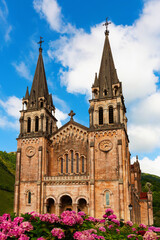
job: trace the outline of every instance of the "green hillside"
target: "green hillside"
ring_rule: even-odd
[[[8,153],[0,151],[0,215],[1,215],[6,212],[9,213],[13,212],[13,208],[14,190],[14,178],[15,172],[16,158],[16,154],[14,153]],[[154,175],[142,173],[142,191],[148,191],[147,186],[146,186],[148,182],[152,184],[151,189],[153,193],[153,203],[154,221],[154,225],[156,226],[160,226],[160,177]]]
[[[159,226],[160,228],[160,177],[154,175],[143,173],[142,174],[142,178],[141,176],[142,182],[142,191],[146,192],[148,190],[147,186],[146,186],[148,182],[151,183],[151,188],[153,195],[153,208],[154,220],[154,224],[155,226]]]
[[[13,212],[13,208],[14,190],[14,178],[15,172],[16,158],[16,154],[14,153],[8,153],[0,151],[0,215],[1,215],[6,212],[10,213]]]

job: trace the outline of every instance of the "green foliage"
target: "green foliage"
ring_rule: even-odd
[[[154,175],[143,173],[142,174],[141,180],[142,186],[142,191],[147,192],[148,190],[146,182],[147,183],[151,183],[151,190],[153,194],[153,208],[154,222],[154,226],[160,227],[160,177]]]
[[[15,172],[16,154],[14,153],[9,153],[0,151],[0,214],[2,214],[6,212],[10,213],[13,212],[13,208],[14,192],[14,187],[15,177],[14,179]]]

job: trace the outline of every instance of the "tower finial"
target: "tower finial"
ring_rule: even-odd
[[[39,50],[42,50],[41,45],[42,47],[42,43],[45,42],[41,40],[44,38],[40,36],[40,41],[36,44],[39,44],[40,45]]]
[[[105,35],[109,35],[108,25],[112,23],[108,21],[108,17],[107,16],[106,21],[103,25],[104,26],[106,26]]]

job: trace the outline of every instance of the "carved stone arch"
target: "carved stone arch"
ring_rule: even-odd
[[[60,203],[60,201],[61,197],[65,196],[69,196],[72,200],[73,203],[73,195],[71,193],[67,192],[64,192],[60,194],[59,195],[57,199],[59,205]]]
[[[82,195],[79,196],[74,199],[74,203],[78,204],[78,200],[82,198],[86,200],[87,204],[89,204],[89,200],[86,196]]]
[[[57,200],[55,196],[54,195],[50,195],[46,197],[44,203],[46,204],[48,199],[53,199],[55,202],[56,205],[57,201]]]

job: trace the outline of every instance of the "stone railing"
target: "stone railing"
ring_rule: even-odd
[[[44,177],[44,181],[48,182],[49,181],[89,181],[89,176],[83,175],[70,175],[66,176],[64,175],[62,176],[48,176]]]

